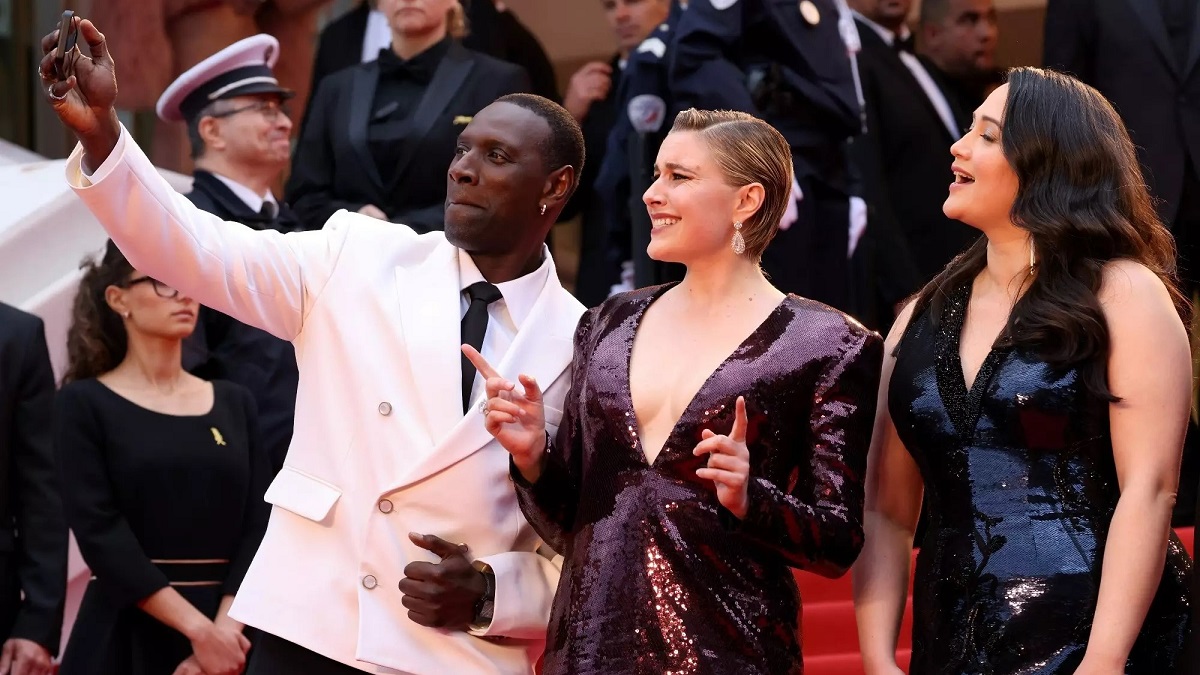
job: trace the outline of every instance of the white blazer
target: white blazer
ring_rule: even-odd
[[[461,413],[460,292],[457,250],[438,232],[418,236],[408,228],[340,210],[321,231],[286,235],[223,221],[195,207],[164,180],[124,129],[113,155],[88,179],[80,169],[82,150],[78,147],[67,162],[68,182],[137,269],[218,310],[294,343],[300,374],[294,434],[284,467],[266,493],[273,507],[268,531],[231,609],[233,618],[340,662],[371,672],[442,675],[529,673],[543,647],[548,616],[559,574],[555,565],[535,552],[541,543],[520,512],[508,474],[508,453],[485,431],[482,415]],[[428,533],[469,546],[471,556],[490,565],[496,574],[495,614],[485,637],[422,627],[408,619],[397,585],[408,562],[438,558],[408,541],[408,532]],[[539,297],[497,369],[510,379],[527,372],[545,387],[547,425],[555,433],[568,386],[573,332],[584,308],[562,288],[552,267]]]

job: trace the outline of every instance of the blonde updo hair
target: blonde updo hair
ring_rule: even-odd
[[[754,116],[742,112],[687,109],[677,115],[670,133],[689,131],[697,133],[704,139],[728,185],[738,188],[755,183],[761,184],[764,190],[763,202],[758,210],[744,222],[741,231],[746,246],[745,255],[757,263],[777,231],[790,199],[793,176],[793,166],[789,144],[775,128]]]
[[[464,8],[459,0],[455,0],[452,6],[448,11],[447,22],[447,33],[452,37],[456,39],[461,39],[465,37],[469,34],[469,27],[466,13]]]

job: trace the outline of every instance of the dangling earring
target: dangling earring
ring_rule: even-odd
[[[745,242],[741,230],[743,224],[739,221],[734,223],[735,232],[732,238],[731,244],[732,248],[736,255],[742,255],[745,251]]]
[[[547,210],[547,206],[543,203],[540,208],[540,214],[544,216],[545,215]]]
[[[1034,272],[1034,269],[1036,265],[1035,256],[1035,252],[1032,240],[1031,239],[1029,250],[1029,272],[1031,276]]]

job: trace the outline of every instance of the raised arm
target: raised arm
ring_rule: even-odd
[[[911,318],[912,308],[911,302],[901,313],[887,339],[872,438],[867,464],[864,521],[865,544],[852,572],[856,615],[860,647],[867,675],[903,675],[895,661],[895,651],[906,601],[913,541],[920,513],[922,497],[922,482],[917,466],[899,438],[888,408],[888,391],[896,359],[893,353]]]
[[[39,71],[48,101],[65,125],[77,135],[81,144],[67,162],[67,175],[72,187],[136,268],[179,289],[204,304],[287,340],[298,336],[304,319],[331,274],[349,230],[342,220],[320,232],[285,235],[270,230],[256,231],[242,225],[224,221],[195,207],[164,180],[117,119],[113,105],[117,85],[112,62],[102,34],[87,20],[80,22],[80,35],[88,42],[93,58],[72,53],[73,74],[63,81],[54,70],[57,30],[42,40],[44,56]]]

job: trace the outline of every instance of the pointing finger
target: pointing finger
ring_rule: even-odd
[[[745,443],[748,424],[745,400],[743,396],[738,396],[735,406],[735,418],[732,430],[729,435],[730,439],[737,443]]]
[[[486,379],[500,377],[500,375],[475,348],[467,344],[463,344],[461,347],[463,353],[467,358],[476,368],[479,373]]]
[[[524,393],[525,397],[528,401],[536,403],[542,401],[542,392],[536,380],[531,376],[521,374],[519,379],[524,389]]]

